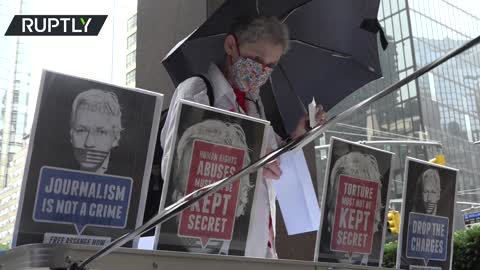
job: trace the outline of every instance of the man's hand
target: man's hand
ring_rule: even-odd
[[[307,112],[299,121],[296,128],[290,135],[290,139],[295,139],[301,136],[309,130],[309,116]],[[317,105],[316,110],[315,118],[317,123],[316,127],[317,126],[323,125],[326,121],[326,114],[323,110],[323,106],[321,105]]]
[[[265,178],[277,180],[279,179],[282,173],[281,169],[280,168],[280,163],[278,159],[275,160],[267,164],[263,167],[263,177]],[[273,152],[272,151],[272,149],[268,148],[267,153]]]

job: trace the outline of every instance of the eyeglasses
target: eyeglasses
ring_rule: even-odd
[[[85,136],[90,135],[96,138],[105,137],[109,136],[109,135],[113,134],[113,130],[112,129],[98,128],[77,127],[74,127],[71,129],[76,135]]]
[[[267,68],[269,68],[273,70],[278,64],[278,62],[267,64],[266,64],[264,59],[262,57],[258,56],[244,56],[241,54],[239,45],[237,37],[233,33],[233,36],[235,40],[237,51],[239,56],[250,59],[262,65],[264,69]]]
[[[271,69],[274,69],[278,64],[277,62],[269,64],[265,64],[265,61],[260,57],[257,56],[253,57],[245,57],[248,58],[256,62],[257,62],[263,66],[264,68],[267,67]]]

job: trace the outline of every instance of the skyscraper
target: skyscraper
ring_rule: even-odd
[[[433,158],[437,153],[444,152],[448,166],[460,169],[459,178],[459,191],[458,202],[480,203],[480,192],[478,188],[480,181],[480,146],[474,146],[472,142],[480,140],[480,114],[480,48],[477,46],[442,65],[372,105],[362,113],[358,114],[331,130],[329,135],[336,135],[354,140],[379,140],[386,139],[407,140],[414,139],[419,140],[426,139],[440,142],[443,147],[396,145],[386,145],[382,148],[396,152],[393,189],[394,197],[401,198],[405,155],[425,159]],[[372,83],[355,92],[331,111],[338,112],[381,90],[386,86],[404,78],[416,70],[480,34],[480,10],[475,10],[466,6],[470,1],[452,0],[382,0],[378,16],[381,24],[391,40],[389,50],[395,50],[393,55],[387,52],[380,52],[384,79]],[[459,209],[470,206],[466,204],[459,204]],[[457,219],[457,228],[463,224],[461,220]],[[375,121],[368,123],[368,119],[375,119]]]
[[[0,188],[7,186],[7,170],[8,164],[12,159],[14,154],[22,148],[22,138],[28,133],[27,128],[27,117],[29,100],[32,89],[32,65],[31,61],[32,45],[27,37],[12,37],[0,36],[0,112]],[[9,25],[13,14],[23,14],[28,13],[31,8],[29,0],[15,0],[13,1],[4,1],[0,2],[0,19],[1,25]]]
[[[11,245],[13,233],[18,207],[24,171],[24,167],[28,152],[28,142],[29,138],[27,135],[24,139],[23,145],[20,151],[16,152],[8,165],[8,178],[9,182],[7,187],[0,189],[0,244]]]
[[[137,32],[137,14],[135,13],[134,15],[130,16],[127,22],[127,43],[126,66],[126,79],[125,84],[130,87],[135,87],[136,83],[136,75],[135,77],[136,69],[136,46],[137,42],[136,38]]]

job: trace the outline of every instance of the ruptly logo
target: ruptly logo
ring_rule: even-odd
[[[5,36],[97,36],[106,20],[107,15],[15,15],[10,25],[5,34]]]

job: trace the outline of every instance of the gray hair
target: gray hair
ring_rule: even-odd
[[[420,178],[418,182],[421,183],[421,189],[423,193],[423,188],[428,180],[429,181],[433,181],[434,186],[436,191],[441,192],[441,188],[440,177],[439,172],[435,169],[429,168],[422,173],[419,178]]]
[[[112,118],[113,131],[117,136],[123,130],[121,120],[121,108],[116,94],[112,92],[103,90],[95,89],[91,89],[86,91],[82,92],[76,96],[72,104],[71,125],[73,125],[78,109],[82,107],[87,110],[98,112],[111,116]]]
[[[279,45],[283,47],[283,51],[284,55],[288,51],[290,38],[288,27],[275,17],[259,16],[257,17],[244,17],[238,18],[236,22],[230,27],[229,33],[235,35],[239,44],[248,43],[254,43],[261,40],[270,42],[275,45]]]
[[[190,127],[185,130],[178,142],[176,150],[175,166],[177,173],[184,174],[188,174],[187,171],[182,170],[181,166],[187,162],[190,162],[189,157],[185,157],[186,149],[192,149],[194,140],[200,140],[208,142],[231,146],[246,150],[243,166],[244,167],[250,164],[250,156],[245,134],[242,127],[240,125],[218,120],[206,120]],[[244,214],[249,200],[248,195],[251,187],[249,174],[240,180],[240,189],[236,213],[237,217]],[[180,188],[184,189],[186,185],[186,177],[181,177],[181,179],[176,178],[175,185]]]

